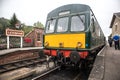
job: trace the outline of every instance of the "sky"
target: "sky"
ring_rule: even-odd
[[[93,11],[93,12],[95,15],[99,24],[101,27],[106,37],[110,35],[111,33],[111,29],[109,27],[112,19],[113,13],[115,13],[120,12],[120,0],[0,0],[0,17],[5,17],[3,18],[11,19],[12,16],[14,12],[15,13],[17,17],[21,22],[26,24],[27,25],[32,25],[36,22],[38,21],[42,23],[44,25],[45,25],[47,14],[52,10],[63,5],[70,4],[85,4],[90,6]]]

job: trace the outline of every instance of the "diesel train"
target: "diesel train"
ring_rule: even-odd
[[[62,65],[70,65],[79,66],[84,63],[88,63],[90,60],[90,58],[94,58],[96,54],[96,51],[100,50],[105,44],[105,37],[101,28],[93,12],[89,6],[88,5],[80,4],[69,4],[57,8],[48,13],[46,21],[45,29],[45,33],[43,39],[43,47],[44,45],[43,53],[52,57],[54,61],[61,64]]]

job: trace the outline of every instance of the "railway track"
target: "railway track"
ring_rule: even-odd
[[[0,74],[10,71],[20,68],[25,67],[34,66],[38,64],[40,64],[46,61],[46,60],[47,59],[43,58],[42,59],[38,57],[39,58],[34,58],[21,60],[15,61],[5,64],[0,65]]]
[[[59,70],[60,67],[59,66],[57,67],[53,68],[55,69],[48,70],[48,71],[44,73],[39,75],[39,76],[33,78],[32,80],[87,80],[88,76],[88,73],[85,73],[82,69],[81,71],[77,69],[76,70],[73,68],[68,68]]]
[[[60,67],[59,66],[51,70],[48,70],[48,71],[44,73],[39,75],[39,76],[32,78],[32,80],[88,80],[89,76],[90,73],[93,67],[94,66],[92,66],[94,62],[93,60],[93,63],[91,63],[91,66],[86,69],[82,69],[82,70],[77,69],[75,70],[74,68],[70,68],[59,70]],[[101,52],[102,48],[101,50],[97,52],[98,54],[99,55],[102,51]]]
[[[76,70],[71,68],[67,68],[59,70],[60,68],[59,66],[51,68],[50,70],[49,68],[49,64],[47,69],[47,65],[46,66],[46,71],[39,74],[34,74],[36,75],[29,76],[25,78],[19,79],[22,80],[32,80],[30,79],[35,80],[87,80],[90,72],[91,70],[90,68],[89,71],[81,70]],[[42,59],[39,57],[36,58],[26,59],[12,62],[0,65],[0,74],[10,71],[15,70],[19,68],[25,67],[29,67],[28,68],[32,66],[34,67],[38,64],[39,66],[39,64],[41,65],[44,61],[46,65],[47,64],[48,64],[49,63],[47,59],[46,58],[42,58]]]

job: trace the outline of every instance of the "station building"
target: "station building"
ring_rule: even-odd
[[[42,40],[43,36],[44,30],[43,28],[34,27],[32,31],[31,31],[27,34],[25,35],[24,40],[24,46],[26,47],[30,46],[30,47],[34,46],[32,47],[41,47],[42,46],[42,42],[43,38]]]
[[[119,35],[120,37],[120,12],[116,13],[114,13],[112,19],[110,26],[110,28],[112,28],[111,38],[112,37],[115,35]]]

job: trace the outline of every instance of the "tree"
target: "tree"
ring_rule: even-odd
[[[15,29],[16,29],[16,24],[19,24],[20,27],[20,22],[17,18],[15,13],[14,13],[10,21],[11,25],[10,28]]]
[[[44,26],[41,22],[37,21],[39,22],[34,23],[34,27],[44,28]]]
[[[3,26],[0,22],[0,37],[3,33]]]
[[[24,31],[25,35],[31,31],[32,31],[33,27],[34,26],[28,26],[24,24],[22,24],[22,30]]]
[[[4,18],[0,18],[0,35],[4,36],[5,34],[5,29],[9,27],[10,25],[10,21],[9,20]]]

